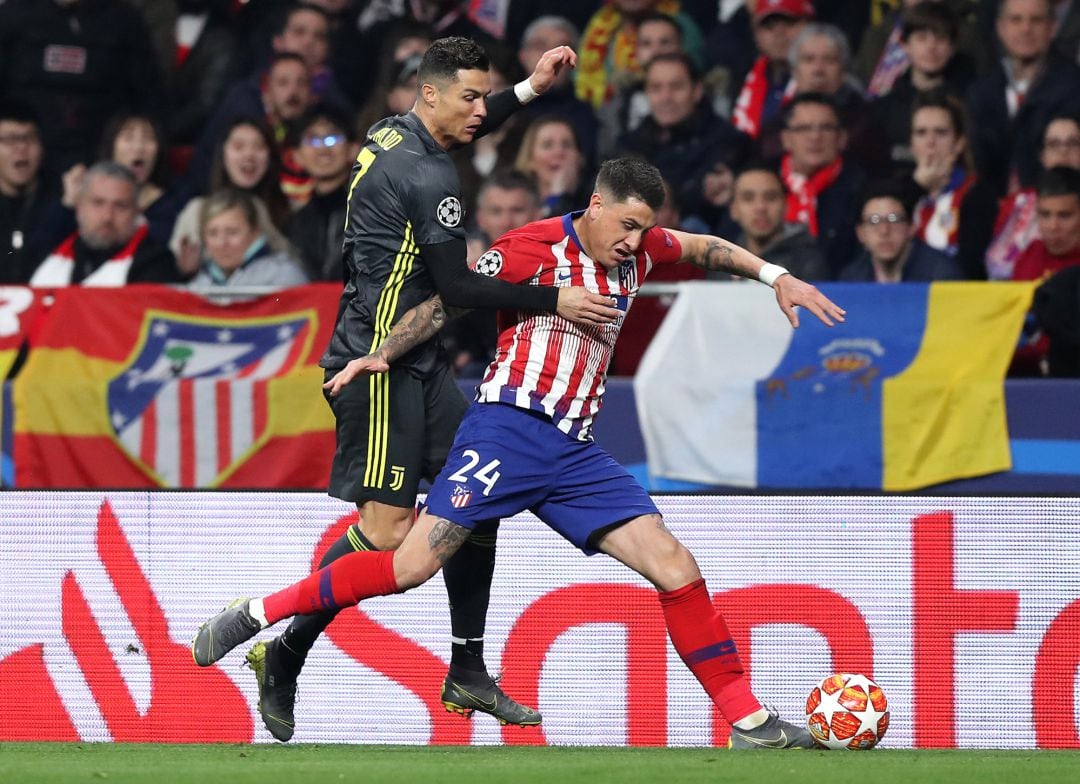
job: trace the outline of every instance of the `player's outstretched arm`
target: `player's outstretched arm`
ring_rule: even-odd
[[[805,307],[826,325],[831,326],[844,321],[845,311],[830,300],[814,286],[795,277],[782,267],[771,264],[742,247],[716,236],[694,234],[673,230],[669,230],[679,241],[683,250],[682,261],[688,261],[707,270],[725,272],[760,281],[774,288],[779,306],[794,328],[799,326],[797,306]]]
[[[555,82],[558,76],[563,70],[575,67],[577,62],[577,55],[569,46],[559,46],[547,51],[542,55],[533,72],[527,79],[510,88],[491,95],[486,102],[487,114],[473,138],[479,138],[493,131],[503,124],[511,115],[528,102],[547,91]]]
[[[391,364],[398,358],[430,338],[444,326],[448,319],[447,309],[443,305],[440,297],[436,295],[406,312],[394,326],[384,341],[370,354],[351,361],[322,386],[332,397],[337,395],[341,389],[358,377],[387,372]]]

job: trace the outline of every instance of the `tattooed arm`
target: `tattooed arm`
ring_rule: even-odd
[[[742,247],[718,237],[671,230],[670,233],[679,240],[683,250],[682,260],[690,262],[706,270],[724,272],[751,279],[757,279],[761,268],[766,264],[764,260]]]
[[[371,354],[351,361],[322,387],[333,397],[337,395],[342,388],[359,376],[388,372],[390,364],[413,348],[428,340],[443,327],[448,320],[464,314],[468,310],[445,308],[438,294],[407,311],[395,325],[384,341]]]
[[[769,263],[740,246],[718,237],[668,230],[680,243],[682,250],[681,261],[688,261],[707,270],[725,272],[760,281],[762,270]],[[803,306],[828,326],[833,326],[835,321],[843,322],[845,312],[812,285],[800,280],[786,271],[772,265],[768,265],[773,274],[767,278],[775,291],[778,305],[793,327],[798,327],[799,320],[796,306]],[[780,269],[779,276],[774,275]]]

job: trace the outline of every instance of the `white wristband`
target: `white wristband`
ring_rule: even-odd
[[[789,274],[788,270],[781,266],[769,263],[765,263],[759,271],[758,278],[761,282],[772,287],[777,279],[785,274]]]
[[[527,104],[539,96],[539,94],[532,87],[528,79],[526,79],[514,85],[514,91],[519,103],[523,105]]]

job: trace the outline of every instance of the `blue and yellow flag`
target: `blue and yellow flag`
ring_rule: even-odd
[[[831,284],[821,289],[848,312],[846,323],[829,329],[803,311],[800,328],[792,331],[777,307],[772,292],[760,286],[688,284],[646,355],[636,385],[651,474],[709,484],[780,488],[858,488],[903,491],[1011,468],[1004,402],[1004,379],[1033,291],[1031,284],[993,283],[894,284]]]

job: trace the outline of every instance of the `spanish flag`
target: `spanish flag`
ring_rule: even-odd
[[[72,287],[56,291],[54,305],[40,318],[32,336],[29,359],[14,383],[15,435],[15,480],[18,487],[214,487],[245,488],[320,487],[326,484],[334,448],[334,420],[321,394],[322,370],[316,365],[334,327],[340,286],[316,283],[240,303],[220,305],[186,292],[158,286],[136,285],[113,289]]]

